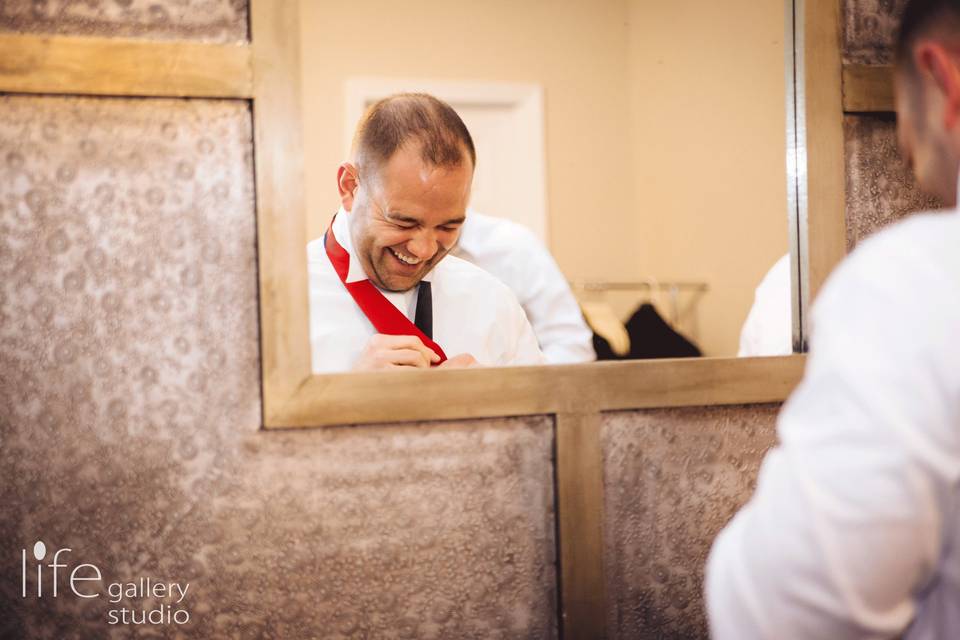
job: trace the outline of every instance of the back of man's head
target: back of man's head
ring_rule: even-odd
[[[476,155],[473,141],[466,127],[455,110],[446,103],[428,94],[416,93],[406,93],[387,97],[373,104],[365,113],[354,136],[352,152],[354,162],[362,172],[375,171],[388,162],[397,150],[408,145],[418,148],[422,162],[433,166],[444,167],[460,165],[468,158],[473,168],[476,163]]]
[[[922,191],[937,198],[947,207],[956,204],[958,168],[960,164],[960,55],[960,0],[910,0],[904,9],[896,49],[895,99],[897,114],[897,132],[900,151]]]
[[[910,71],[914,69],[912,50],[919,38],[930,37],[960,42],[960,0],[909,0],[903,13],[896,44],[896,62],[901,71]]]

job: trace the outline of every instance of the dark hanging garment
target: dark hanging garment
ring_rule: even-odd
[[[594,332],[593,337],[593,344],[597,361],[614,360],[621,360],[629,358],[629,354],[621,356],[614,352],[610,346],[609,342],[605,338]]]
[[[626,356],[619,356],[614,353],[605,339],[595,334],[593,341],[598,360],[646,359],[665,358],[699,357],[702,353],[698,347],[681,334],[676,331],[664,320],[650,303],[644,303],[634,313],[625,325],[631,342],[630,351]]]

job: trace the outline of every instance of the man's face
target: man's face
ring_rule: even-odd
[[[362,177],[355,193],[349,217],[352,236],[357,255],[369,279],[380,288],[391,291],[405,291],[415,286],[453,247],[458,239],[469,199],[473,168],[466,152],[460,166],[436,167],[423,162],[416,146],[408,145],[397,151],[386,164]]]
[[[895,102],[897,114],[897,131],[898,143],[902,157],[912,171],[917,183],[925,193],[935,196],[946,206],[954,206],[956,202],[958,173],[960,158],[954,148],[953,137],[955,133],[947,130],[944,123],[944,115],[947,104],[942,92],[930,76],[914,70],[898,69],[895,79]]]

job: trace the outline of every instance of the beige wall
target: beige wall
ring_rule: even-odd
[[[544,86],[550,247],[569,278],[631,279],[651,275],[663,279],[695,278],[710,282],[712,290],[700,307],[701,344],[709,355],[734,354],[739,330],[760,276],[787,248],[784,173],[783,5],[750,8],[745,0],[718,6],[707,2],[653,3],[624,0],[508,2],[504,0],[476,3],[424,0],[396,3],[383,0],[343,3],[302,0],[302,29],[307,196],[311,236],[319,235],[337,205],[334,171],[343,158],[344,80],[351,76],[423,77],[428,79],[533,82]],[[704,6],[691,16],[693,4]]]
[[[633,197],[629,166],[629,142],[623,134],[628,125],[625,8],[622,0],[544,2],[416,0],[399,3],[386,0],[370,0],[342,3],[302,0],[307,197],[311,212],[311,234],[318,235],[337,205],[335,169],[343,159],[344,80],[351,76],[369,75],[456,80],[535,82],[544,86],[545,104],[550,244],[562,267],[571,275],[601,277],[635,268],[631,252],[609,250],[614,228],[621,237],[636,237],[635,222],[625,214]],[[603,233],[584,234],[583,220],[592,220]],[[594,106],[598,104],[606,105],[599,118]]]
[[[632,0],[629,13],[630,90],[633,180],[640,233],[655,239],[639,257],[642,270],[666,279],[707,281],[712,289],[699,306],[701,344],[708,355],[729,355],[736,352],[740,328],[752,303],[754,288],[772,264],[788,250],[785,163],[784,4],[751,0],[647,2]]]

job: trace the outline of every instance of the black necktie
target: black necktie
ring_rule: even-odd
[[[432,302],[431,283],[426,281],[421,281],[418,288],[418,295],[414,323],[428,338],[432,339]]]

